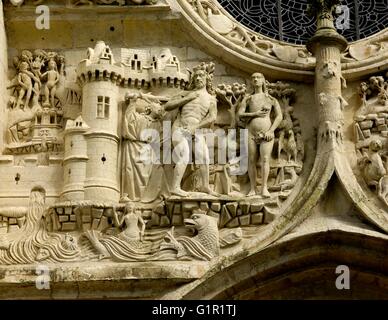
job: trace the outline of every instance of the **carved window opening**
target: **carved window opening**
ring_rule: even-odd
[[[153,66],[156,71],[157,68],[157,62],[155,57],[151,58],[153,59]]]
[[[98,96],[97,101],[97,118],[108,119],[109,117],[110,101],[110,97]]]

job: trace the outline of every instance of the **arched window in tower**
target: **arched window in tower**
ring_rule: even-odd
[[[110,98],[105,96],[98,96],[97,99],[97,118],[108,119],[109,117],[110,102]]]

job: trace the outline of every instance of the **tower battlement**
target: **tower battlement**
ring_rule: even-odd
[[[152,55],[147,49],[132,49],[122,48],[119,52],[119,61],[115,62],[113,54],[110,48],[101,41],[99,41],[94,49],[89,48],[87,52],[88,58],[80,62],[77,69],[77,80],[81,87],[87,82],[100,81],[111,81],[120,87],[141,89],[164,87],[183,89],[189,81],[189,74],[181,71],[181,65],[178,57],[172,54],[169,48],[161,49],[159,53]]]

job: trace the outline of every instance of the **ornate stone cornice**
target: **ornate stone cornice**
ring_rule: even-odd
[[[63,0],[67,6],[81,6],[85,5],[89,6],[100,5],[121,6],[134,5],[152,5],[157,4],[159,0]],[[37,6],[43,4],[48,4],[49,1],[45,0],[31,0],[33,1],[25,0],[8,0],[12,5],[18,7],[22,5],[27,4]]]

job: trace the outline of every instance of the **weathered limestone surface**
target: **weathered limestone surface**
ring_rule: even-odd
[[[50,28],[40,30],[35,27],[36,15],[33,1],[14,0],[1,4],[0,17],[0,298],[80,299],[103,298],[171,299],[350,298],[387,298],[388,268],[387,236],[388,228],[388,84],[386,52],[387,32],[351,45],[334,29],[335,1],[311,1],[317,24],[317,31],[306,46],[289,45],[257,34],[234,21],[215,0],[199,1],[177,0],[139,1],[43,1],[50,11]],[[335,290],[335,267],[341,263],[350,267],[353,291]],[[320,283],[317,289],[311,288],[311,278]]]

